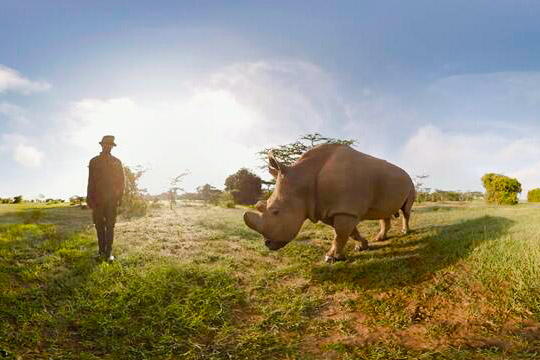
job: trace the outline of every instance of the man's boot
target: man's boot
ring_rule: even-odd
[[[102,257],[105,256],[106,252],[106,242],[105,229],[103,228],[97,228],[97,226],[96,226],[98,242],[98,257]]]
[[[114,238],[114,227],[107,227],[106,231],[105,232],[106,243],[105,252],[105,258],[110,261],[114,261],[114,257],[112,254],[112,246]]]

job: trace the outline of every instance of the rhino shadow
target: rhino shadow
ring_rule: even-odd
[[[468,220],[455,224],[417,229],[416,234],[419,238],[394,243],[390,241],[388,245],[374,244],[373,249],[366,252],[355,254],[349,251],[349,259],[345,262],[332,265],[322,264],[312,267],[311,274],[313,281],[320,283],[332,283],[350,288],[377,289],[383,290],[417,283],[430,279],[433,273],[469,256],[476,247],[487,241],[496,241],[506,234],[508,229],[516,222],[503,217],[484,216],[474,219]]]

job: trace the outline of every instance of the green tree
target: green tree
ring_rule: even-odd
[[[234,174],[226,178],[225,185],[225,190],[230,191],[236,204],[251,205],[256,203],[261,198],[261,188],[262,182],[261,178],[254,174],[246,168],[242,168]]]
[[[486,173],[481,179],[486,192],[485,200],[489,203],[495,203],[501,205],[514,205],[518,203],[518,195],[522,190],[521,185],[517,179],[494,173]]]
[[[540,188],[536,188],[529,191],[528,190],[527,198],[529,202],[540,202]]]
[[[16,195],[13,199],[13,203],[15,204],[19,204],[23,202],[23,196],[21,195],[17,196]]]
[[[197,187],[196,191],[197,189],[198,198],[206,202],[206,203],[210,203],[215,205],[219,202],[222,191],[208,184],[205,184],[205,185]]]

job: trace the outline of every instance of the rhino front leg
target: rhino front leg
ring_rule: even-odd
[[[385,218],[387,219],[381,219],[380,222],[380,231],[375,238],[374,241],[382,241],[386,239],[386,235],[391,225],[391,219],[389,218]]]
[[[350,236],[355,240],[359,242],[359,244],[356,244],[354,250],[357,251],[368,250],[369,248],[368,241],[362,236],[361,235],[356,227],[355,228]]]
[[[333,226],[335,230],[336,234],[334,240],[330,249],[327,253],[325,257],[325,262],[332,262],[346,259],[342,252],[346,244],[348,239],[356,228],[359,221],[357,217],[350,215],[340,214],[333,217]]]

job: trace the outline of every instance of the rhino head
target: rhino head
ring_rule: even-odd
[[[244,212],[244,221],[247,226],[263,235],[266,246],[271,250],[277,250],[283,247],[296,237],[302,225],[306,218],[306,208],[304,196],[298,180],[291,168],[279,163],[274,157],[273,153],[269,152],[269,172],[273,175],[276,180],[276,186],[274,191],[267,201],[259,201],[256,205],[258,212]]]

